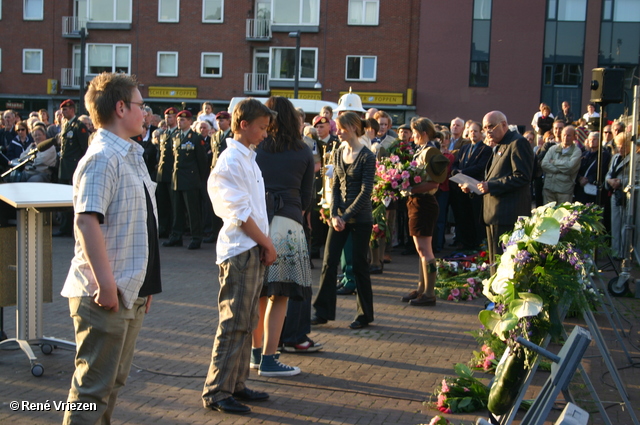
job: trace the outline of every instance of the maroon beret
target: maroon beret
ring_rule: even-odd
[[[330,123],[328,119],[326,117],[318,115],[319,116],[315,116],[312,123],[314,127],[318,124],[326,124]]]
[[[216,119],[231,119],[231,115],[226,111],[221,111],[216,114]]]
[[[74,107],[75,105],[74,101],[70,99],[66,99],[68,100],[64,100],[60,105],[61,109],[63,107]]]
[[[190,111],[186,110],[183,110],[178,113],[177,112],[177,117],[192,118],[192,114]]]
[[[178,112],[178,111],[175,107],[171,107],[167,109],[164,112],[165,115],[173,114],[177,114]]]

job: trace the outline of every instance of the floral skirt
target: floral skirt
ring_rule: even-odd
[[[261,293],[267,296],[285,296],[297,300],[304,300],[304,287],[311,287],[312,280],[307,243],[304,230],[301,224],[291,219],[279,216],[275,216],[271,222],[269,234],[277,253],[276,261],[265,270],[265,290]]]

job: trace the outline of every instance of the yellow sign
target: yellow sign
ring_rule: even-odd
[[[322,94],[320,90],[298,90],[298,99],[318,100],[322,100]],[[294,90],[277,90],[271,89],[271,96],[280,96],[292,99],[294,98]]]
[[[175,98],[197,98],[197,87],[172,87],[152,86],[148,86],[148,97]]]
[[[353,91],[353,93],[359,95],[361,99],[363,104],[378,104],[399,105],[403,105],[403,93],[398,93],[384,92],[380,93],[372,92],[357,92]],[[340,96],[349,93],[347,92],[339,92]]]

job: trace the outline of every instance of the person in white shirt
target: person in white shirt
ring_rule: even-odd
[[[587,122],[591,122],[592,118],[596,118],[600,117],[600,114],[595,110],[595,106],[592,102],[587,105],[587,111],[583,116],[583,117]]]
[[[261,171],[257,164],[254,150],[267,136],[267,129],[273,117],[272,111],[256,99],[248,98],[235,105],[232,117],[233,139],[227,139],[227,148],[220,156],[208,179],[208,191],[216,215],[223,219],[223,226],[219,233],[216,247],[217,263],[220,269],[219,277],[220,289],[218,297],[219,311],[218,327],[213,347],[212,356],[202,395],[204,407],[226,413],[249,413],[251,409],[235,400],[256,401],[269,399],[267,393],[251,390],[244,386],[250,372],[251,336],[258,323],[259,315],[259,298],[263,282],[265,268],[275,261],[277,254],[270,238],[265,197],[265,186]]]
[[[202,105],[202,109],[197,115],[197,121],[207,121],[212,127],[215,131],[219,131],[218,125],[216,121],[216,115],[213,111],[213,106],[211,102],[204,102]]]

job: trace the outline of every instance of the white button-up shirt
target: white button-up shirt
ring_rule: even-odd
[[[223,219],[224,224],[218,236],[216,250],[217,256],[216,263],[220,264],[227,259],[242,253],[258,245],[240,227],[251,216],[261,231],[267,236],[269,227],[266,208],[264,180],[260,169],[255,160],[257,153],[231,138],[227,138],[227,148],[220,156],[208,180],[208,192],[216,215]]]
[[[98,213],[101,220],[100,226],[104,237],[108,257],[124,306],[128,309],[132,308],[145,278],[149,254],[148,237],[146,220],[148,213],[144,189],[145,185],[154,206],[154,217],[158,217],[154,193],[156,185],[150,177],[143,159],[143,149],[139,144],[123,139],[104,129],[99,129],[83,158],[79,162],[73,178],[73,204],[75,213]],[[79,242],[76,237],[75,252],[68,275],[61,293],[63,297],[93,296],[98,288],[95,277]]]

